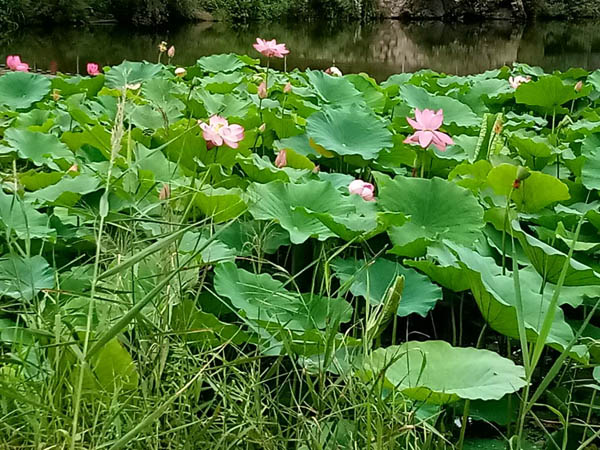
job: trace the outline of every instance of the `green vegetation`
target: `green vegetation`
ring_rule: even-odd
[[[523,64],[460,78],[427,71],[394,75],[380,85],[364,73],[335,77],[319,71],[278,72],[248,56],[228,54],[204,57],[184,70],[171,65],[125,62],[94,77],[50,77],[15,71],[0,77],[0,253],[0,445],[9,448],[49,448],[444,449],[589,449],[600,434],[597,392],[600,388],[600,261],[600,73],[576,69],[550,75]],[[261,41],[259,51],[284,56],[285,47]]]
[[[181,21],[200,20],[222,20],[234,22],[242,22],[288,18],[296,20],[300,17],[307,19],[365,20],[374,17],[374,6],[372,0],[210,0],[46,0],[42,2],[34,0],[0,0],[0,25],[5,28],[14,28],[24,24],[28,26],[38,23],[88,22],[98,20],[114,19],[121,22],[145,26]]]

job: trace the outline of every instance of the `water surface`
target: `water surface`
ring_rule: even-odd
[[[176,45],[177,53],[173,63],[183,65],[193,64],[199,56],[230,52],[256,54],[251,45],[257,36],[276,39],[286,43],[292,52],[287,59],[287,68],[325,68],[335,63],[343,72],[368,72],[381,81],[393,73],[414,71],[424,68],[455,74],[477,73],[517,61],[541,66],[548,71],[573,67],[600,68],[600,22],[547,22],[524,25],[501,21],[472,24],[446,24],[434,21],[411,23],[390,20],[362,26],[357,24],[254,24],[243,27],[233,27],[220,23],[202,23],[185,25],[170,29],[138,30],[118,25],[101,25],[81,27],[31,28],[13,33],[0,42],[0,56],[3,61],[7,54],[19,54],[29,63],[39,69],[72,73],[84,71],[86,61],[96,61],[103,65],[117,64],[124,59],[156,61],[158,44],[162,39]]]

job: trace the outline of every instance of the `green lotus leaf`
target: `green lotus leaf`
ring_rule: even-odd
[[[484,226],[483,209],[471,192],[451,182],[438,178],[426,179],[398,176],[393,179],[383,174],[375,174],[379,191],[378,204],[383,210],[400,213],[409,217],[409,221],[399,227],[393,227],[387,231],[394,245],[391,252],[399,255],[416,257],[425,255],[428,245],[442,239],[448,239],[464,245],[471,245],[480,234],[480,229]]]
[[[360,91],[368,107],[369,107],[376,113],[382,113],[385,107],[387,98],[383,89],[379,87],[374,79],[363,73],[359,74],[352,74],[344,76],[351,82],[358,91]]]
[[[81,196],[95,191],[100,187],[100,181],[97,177],[87,174],[83,174],[73,177],[66,175],[56,183],[36,191],[27,195],[27,199],[43,204],[69,206],[75,205]]]
[[[276,181],[263,185],[254,183],[250,185],[248,192],[252,200],[252,204],[249,209],[254,218],[260,220],[272,220],[278,223],[289,232],[292,243],[299,244],[312,237],[322,240],[336,236],[320,219],[316,217],[311,213],[324,213],[335,216],[346,216],[353,213],[355,209],[347,196],[343,196],[340,191],[336,190],[331,183],[312,180],[302,184],[287,184],[280,181]]]
[[[365,108],[354,107],[350,108],[334,109],[328,108],[310,116],[307,121],[307,135],[318,145],[341,156],[350,155],[357,155],[366,160],[375,159],[381,150],[393,147],[392,134],[387,128],[384,122]]]
[[[516,392],[526,385],[524,368],[491,351],[472,348],[457,348],[444,341],[427,341],[425,342],[408,342],[399,346],[393,346],[377,349],[365,363],[363,370],[365,376],[374,380],[385,370],[383,378],[387,386],[394,388],[411,398],[433,404],[447,404],[461,399],[478,400],[497,400],[508,394]]]
[[[595,134],[587,137],[584,141],[581,148],[581,153],[585,160],[582,170],[582,183],[586,188],[591,189],[600,190],[600,135]]]
[[[315,89],[318,96],[322,103],[340,106],[348,106],[354,104],[365,103],[361,94],[350,81],[342,77],[335,77],[318,70],[307,70],[306,74],[311,84]]]
[[[27,301],[32,300],[37,293],[44,289],[50,289],[54,288],[55,282],[55,273],[44,258],[38,255],[26,259],[16,255],[6,255],[0,259],[0,295],[6,296]]]
[[[215,222],[222,222],[230,220],[239,216],[247,209],[247,204],[243,198],[241,189],[237,188],[225,189],[227,188],[215,188],[208,186],[194,194],[194,204],[208,217]]]
[[[553,157],[557,153],[557,149],[550,143],[547,137],[535,135],[528,136],[523,133],[512,133],[509,139],[511,146],[517,149],[518,154],[524,158],[527,164],[527,166],[535,170],[542,170]]]
[[[12,109],[26,109],[30,107],[35,103],[41,100],[50,92],[51,84],[50,80],[45,76],[22,72],[10,72],[0,77],[0,104],[4,105]]]
[[[224,72],[228,73],[236,71],[247,65],[238,55],[232,54],[221,54],[217,55],[206,56],[199,59],[196,64],[205,71],[217,73]]]
[[[428,313],[442,297],[442,291],[440,287],[432,283],[429,278],[388,259],[379,258],[372,263],[362,260],[354,260],[338,258],[332,262],[332,266],[342,285],[351,282],[350,289],[353,295],[362,297],[377,305],[383,303],[388,292],[395,282],[398,276],[405,276],[404,288],[397,311],[398,316],[404,317],[414,313],[426,317]]]
[[[455,124],[461,127],[478,127],[481,121],[479,117],[465,104],[451,97],[440,96],[431,94],[424,89],[413,85],[406,84],[400,87],[400,95],[409,107],[413,108],[438,110],[442,108],[444,115],[444,124]]]
[[[105,81],[104,75],[101,75],[93,77],[84,77],[78,75],[70,77],[56,77],[52,78],[52,89],[58,89],[60,95],[66,97],[80,93],[85,93],[87,98],[92,98],[97,95],[104,85]]]
[[[6,130],[4,138],[11,147],[15,149],[20,158],[31,160],[36,166],[45,165],[55,170],[61,170],[56,161],[63,160],[67,162],[66,168],[75,161],[74,155],[65,144],[60,141],[57,137],[51,134],[46,134],[23,129],[10,128]]]
[[[464,275],[465,269],[460,265],[458,260],[454,254],[445,246],[440,244],[431,246],[427,248],[427,258],[418,260],[404,260],[405,265],[416,268],[427,275],[432,280],[449,290],[456,292],[462,292],[467,290],[471,287],[468,279]]]
[[[516,91],[515,96],[517,103],[528,105],[550,113],[554,112],[558,113],[569,112],[564,108],[560,106],[576,98],[578,93],[575,90],[573,85],[565,84],[558,76],[543,76],[538,80],[522,84]]]
[[[107,86],[111,88],[121,88],[129,84],[142,83],[153,79],[160,73],[163,68],[162,65],[145,62],[137,62],[124,61],[120,65],[112,67],[105,76]]]
[[[29,239],[38,238],[54,240],[56,232],[48,226],[49,218],[48,216],[37,211],[29,204],[24,202],[13,195],[9,195],[0,190],[0,227],[8,232],[14,231],[18,239]]]
[[[211,77],[206,77],[201,80],[203,86],[210,92],[224,94],[232,92],[236,86],[237,86],[244,80],[244,76],[241,72],[227,73],[220,72]]]
[[[350,320],[352,313],[352,307],[344,300],[340,298],[329,298],[308,294],[300,294],[286,289],[283,283],[274,279],[270,274],[255,274],[239,268],[233,263],[224,263],[216,266],[214,286],[218,294],[231,300],[234,307],[243,310],[247,319],[269,322],[273,322],[291,330],[302,330],[325,329],[330,321],[336,318],[343,322]]]
[[[513,278],[509,275],[503,275],[502,270],[491,257],[484,257],[472,250],[444,241],[456,253],[460,261],[468,270],[466,274],[470,282],[472,293],[483,316],[492,329],[500,333],[515,339],[519,338],[516,308],[517,303]],[[523,305],[523,318],[528,341],[536,342],[551,300],[551,293],[540,294],[540,285],[526,282],[536,280],[531,277],[524,277],[521,281],[521,294]],[[546,344],[561,351],[565,349],[574,336],[573,331],[565,320],[562,309],[557,309]],[[570,354],[579,360],[585,361],[588,352],[585,346],[576,345],[571,350]]]
[[[550,205],[557,202],[570,199],[569,189],[567,185],[554,176],[539,172],[532,171],[529,177],[521,182],[521,187],[512,191],[512,199],[520,210],[526,212],[537,212]],[[508,196],[512,189],[513,184],[517,176],[518,167],[510,164],[502,164],[491,169],[488,174],[487,181],[488,185],[491,186],[496,194],[501,195]]]

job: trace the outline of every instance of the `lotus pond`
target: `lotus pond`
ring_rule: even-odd
[[[320,71],[276,71],[269,60],[224,53],[203,57],[189,67],[137,62],[89,70],[97,76],[46,76],[14,71],[0,77],[1,240],[0,277],[0,443],[10,448],[481,449],[593,449],[600,433],[597,392],[600,388],[600,198],[600,73],[577,69],[549,74],[523,63],[469,76],[450,76],[427,70],[394,75],[380,84],[364,73],[336,76]],[[266,43],[256,48],[275,57],[284,53]]]

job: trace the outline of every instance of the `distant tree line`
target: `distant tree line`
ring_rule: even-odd
[[[38,23],[58,23],[89,22],[101,20],[111,20],[138,25],[154,25],[177,21],[184,21],[211,18],[236,22],[246,22],[260,20],[269,20],[292,17],[366,20],[375,16],[375,0],[43,0],[0,0],[0,29],[11,29],[24,25],[30,25]]]

